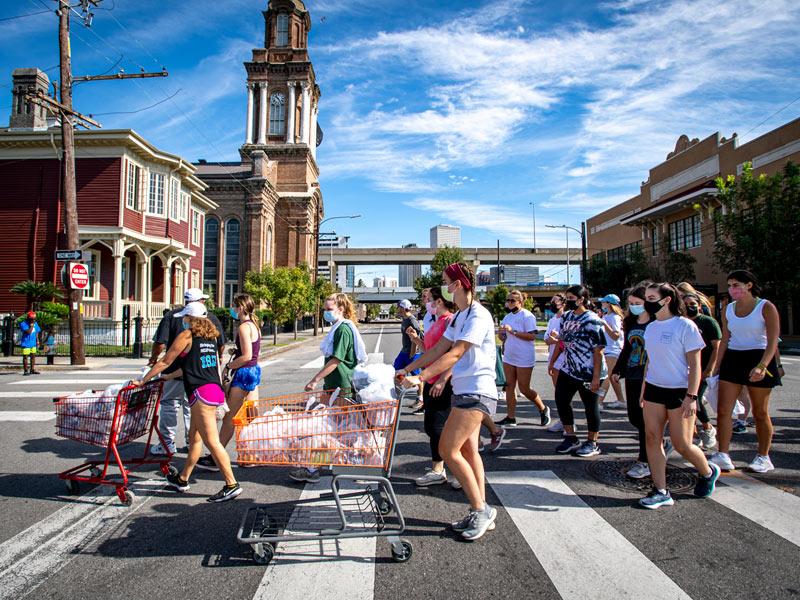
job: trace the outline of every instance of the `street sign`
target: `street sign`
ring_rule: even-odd
[[[68,276],[70,287],[71,289],[86,290],[89,284],[89,271],[86,265],[79,263],[69,263],[68,268]]]
[[[55,250],[55,261],[64,261],[81,260],[83,256],[82,250]]]

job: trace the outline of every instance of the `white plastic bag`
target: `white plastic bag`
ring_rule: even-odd
[[[719,376],[711,376],[706,379],[707,388],[704,397],[714,412],[718,413],[718,400],[719,380]]]
[[[367,364],[357,366],[353,374],[353,383],[357,391],[379,382],[385,387],[394,387],[394,379],[395,371],[392,365],[382,364]]]

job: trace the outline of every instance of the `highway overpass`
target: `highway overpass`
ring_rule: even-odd
[[[358,303],[369,304],[392,304],[404,299],[409,299],[412,303],[416,301],[417,294],[414,288],[407,287],[399,288],[344,287],[341,291],[354,297]],[[533,286],[516,286],[512,284],[507,284],[508,287],[522,290],[529,296],[541,301],[549,300],[557,292],[563,292],[566,287],[566,284],[558,284],[549,283]],[[478,286],[477,291],[480,297],[490,288],[483,286]]]
[[[392,248],[333,248],[320,251],[320,261],[331,261],[335,266],[356,265],[407,265],[411,264],[430,265],[438,248],[417,247],[405,248],[390,247]],[[499,262],[503,265],[565,265],[567,261],[567,248],[501,248],[499,252]],[[498,249],[489,247],[480,248],[472,247],[461,247],[466,262],[477,265],[495,266],[498,262]],[[571,264],[579,264],[581,260],[581,249],[579,245],[569,249],[569,260]]]

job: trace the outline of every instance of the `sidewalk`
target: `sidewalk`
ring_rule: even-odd
[[[52,372],[86,371],[104,368],[111,364],[118,364],[137,361],[142,363],[142,360],[124,356],[108,357],[87,357],[85,365],[74,366],[69,363],[69,356],[56,356],[54,365],[47,365],[45,356],[37,354],[36,369],[43,373]],[[265,336],[262,340],[261,351],[258,359],[264,359],[293,349],[311,342],[321,343],[324,333],[322,332],[315,338],[312,330],[297,333],[299,338],[295,341],[293,332],[285,333],[279,333],[277,337],[277,345],[273,345],[273,336]],[[21,354],[9,357],[0,357],[0,373],[12,371],[22,371],[22,359]],[[233,343],[229,343],[226,348],[232,347]],[[149,358],[149,353],[146,353],[144,359]]]

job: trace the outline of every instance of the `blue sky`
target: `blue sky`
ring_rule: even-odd
[[[564,246],[563,231],[545,229],[546,223],[573,225],[635,194],[648,169],[664,159],[681,133],[702,138],[719,130],[725,137],[736,131],[744,142],[800,115],[800,102],[784,107],[800,95],[798,73],[800,4],[786,0],[612,0],[594,3],[581,1],[307,0],[313,22],[309,48],[322,92],[319,121],[326,135],[318,156],[327,215],[362,213],[362,219],[331,223],[356,246],[428,244],[428,229],[439,222],[461,225],[464,246],[532,245],[531,202],[536,204],[538,246]],[[75,88],[75,106],[93,115],[107,128],[132,127],[160,147],[190,159],[235,160],[244,137],[245,93],[243,63],[263,41],[263,0],[104,0],[89,31],[73,20],[73,70],[76,75],[102,72],[115,68],[171,71],[167,79],[83,84]],[[7,21],[3,18],[43,11],[53,0],[4,1],[0,13],[0,121],[6,124],[10,107],[10,79],[13,68],[36,66],[44,69],[57,64],[56,17],[50,12]],[[364,279],[396,269],[363,269]],[[564,280],[563,269],[548,267],[545,274]]]

